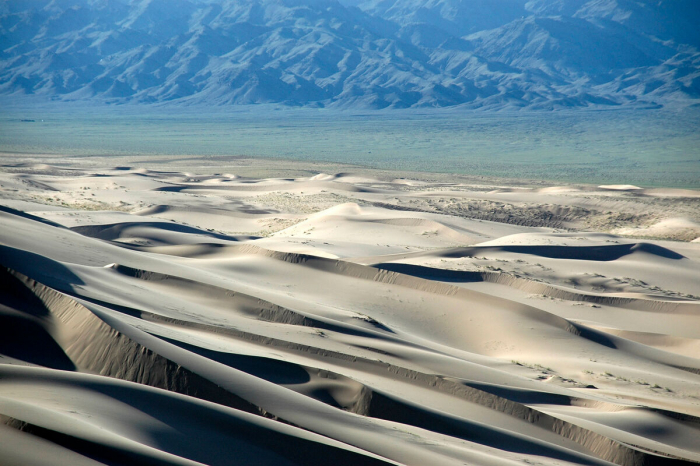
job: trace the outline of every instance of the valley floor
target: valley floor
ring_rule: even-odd
[[[484,465],[527,464],[700,464],[700,191],[638,188],[634,186],[544,185],[465,176],[390,172],[338,165],[251,160],[239,158],[161,163],[154,159],[115,168],[53,157],[17,164],[4,157],[0,175],[0,453],[4,464],[331,464]]]

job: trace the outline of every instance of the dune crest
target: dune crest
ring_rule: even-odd
[[[0,228],[0,455],[11,464],[99,464],[226,465],[234,458],[244,464],[413,465],[575,464],[632,466],[700,463],[700,358],[700,246],[691,234],[678,238],[678,227],[693,228],[700,222],[688,196],[644,196],[633,186],[519,187],[401,179],[372,172],[262,179],[185,170],[157,170],[128,165],[109,170],[29,164],[1,173]],[[645,217],[634,216],[643,204]]]

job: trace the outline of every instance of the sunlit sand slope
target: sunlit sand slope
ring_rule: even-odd
[[[301,179],[262,179],[129,169],[93,171],[42,166],[14,166],[0,173],[0,450],[2,464],[169,464],[489,465],[518,464],[655,465],[700,463],[700,244],[693,241],[698,198],[691,192],[581,187],[507,189],[323,174]],[[685,242],[616,236],[612,229],[643,229],[673,237],[673,216],[692,218],[682,225]],[[594,231],[577,209],[594,207],[617,220]],[[648,227],[623,216],[641,201],[656,223]]]

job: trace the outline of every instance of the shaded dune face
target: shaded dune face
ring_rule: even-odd
[[[51,211],[23,199],[0,209],[0,457],[8,464],[339,464],[539,464],[638,465],[697,464],[700,460],[700,350],[699,251],[696,244],[649,241],[574,231],[564,232],[450,215],[380,206],[401,195],[406,184],[327,175],[298,180],[245,180],[242,186],[190,193],[162,188],[216,178],[122,168],[108,172],[135,193],[157,208],[134,208],[133,213],[67,209]],[[44,179],[39,175],[29,190],[52,188],[70,194],[72,177]],[[274,232],[209,227],[218,216],[223,225],[240,218],[241,225],[280,224]],[[296,190],[312,191],[316,212],[303,212],[289,195]],[[339,196],[354,193],[354,201],[327,205],[328,189]],[[84,173],[76,185],[90,184]]]

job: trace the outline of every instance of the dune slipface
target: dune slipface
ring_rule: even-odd
[[[1,464],[169,464],[489,465],[518,464],[655,465],[700,463],[700,262],[698,193],[691,191],[669,191],[613,186],[526,187],[471,185],[455,179],[440,181],[394,179],[369,172],[288,179],[264,179],[129,168],[105,169],[26,165],[5,167],[0,176],[0,460]],[[644,205],[644,218],[634,215]]]

